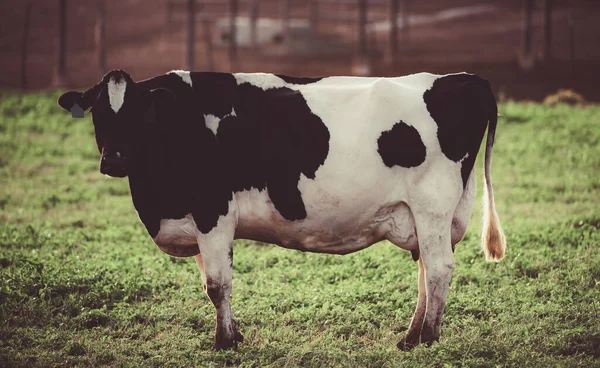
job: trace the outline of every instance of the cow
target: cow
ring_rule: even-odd
[[[346,77],[303,78],[263,73],[225,73],[175,71],[137,82],[124,70],[112,70],[98,83],[85,92],[69,91],[60,96],[57,103],[75,116],[83,117],[83,111],[91,110],[100,160],[100,172],[111,177],[128,177],[133,204],[154,243],[164,252],[175,257],[194,257],[202,276],[203,288],[216,310],[215,349],[233,348],[243,341],[230,307],[234,239],[249,239],[307,252],[342,254],[358,251],[384,240],[410,252],[418,265],[418,302],[408,330],[397,346],[405,350],[439,340],[442,317],[454,267],[454,248],[466,233],[475,197],[474,163],[486,130],[482,248],[488,261],[500,261],[505,254],[506,240],[495,209],[490,170],[497,119],[497,104],[488,82],[476,75],[464,73],[441,75],[421,73],[396,78]]]

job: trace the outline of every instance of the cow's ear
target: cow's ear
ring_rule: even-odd
[[[84,118],[84,109],[82,106],[83,102],[83,92],[69,91],[60,96],[57,101],[60,106],[67,111],[71,112],[73,118]]]
[[[97,99],[104,84],[104,80],[103,80],[88,90],[84,92],[69,91],[60,96],[57,102],[64,109],[72,113],[73,118],[84,118],[84,111],[89,109]]]
[[[161,88],[151,90],[149,96],[149,100],[144,117],[144,122],[151,123],[155,121],[158,114],[163,113],[168,113],[168,107],[172,105],[175,101],[176,97],[174,93],[167,89]]]

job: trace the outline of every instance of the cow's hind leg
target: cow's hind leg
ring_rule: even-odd
[[[431,214],[423,216],[415,215],[420,254],[420,258],[423,262],[424,280],[426,295],[426,305],[421,334],[421,343],[430,343],[439,340],[442,319],[451,279],[455,264],[451,244],[451,225],[452,219],[451,215],[440,215]]]
[[[194,256],[202,275],[204,290],[214,306],[216,311],[216,329],[214,347],[216,350],[225,349],[237,346],[237,343],[243,342],[243,337],[239,332],[233,316],[230,304],[230,297],[232,289],[232,242],[227,243],[215,242],[211,244],[203,244],[200,246],[201,254]]]
[[[425,281],[424,268],[422,258],[418,258],[419,269],[418,274],[418,301],[414,315],[407,333],[400,341],[397,346],[402,350],[409,350],[419,344],[426,308],[426,298]]]

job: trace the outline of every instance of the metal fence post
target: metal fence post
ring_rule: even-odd
[[[238,0],[230,0],[230,31],[229,54],[231,71],[237,68],[237,26]]]
[[[67,4],[66,0],[58,0],[58,30],[56,44],[56,63],[53,84],[55,87],[59,87],[63,86],[65,82],[66,66],[66,24]]]
[[[283,0],[282,5],[283,6],[282,11],[282,26],[283,40],[285,44],[289,45],[291,40],[290,21],[291,4],[290,3],[291,0]]]
[[[398,36],[397,38],[398,30],[398,0],[390,0],[390,33],[389,37],[390,45],[390,50],[391,60],[394,61],[396,57],[397,51]]]
[[[522,47],[522,56],[521,54],[522,61],[521,65],[526,69],[531,68],[533,64],[532,51],[532,24],[533,0],[523,0],[523,24]]]
[[[255,48],[258,44],[257,37],[257,24],[259,17],[259,0],[251,0],[250,7],[250,38],[251,46]]]
[[[358,34],[359,54],[361,59],[365,59],[367,52],[367,37],[366,33],[367,19],[367,0],[358,0]]]
[[[210,29],[210,21],[206,19],[202,19],[202,29],[203,33],[206,52],[207,62],[206,66],[209,71],[213,71],[215,66],[214,62],[213,47],[211,34]]]
[[[28,52],[28,48],[27,48],[29,36],[30,28],[30,23],[32,4],[29,0],[26,4],[25,11],[22,40],[21,55],[21,84],[22,88],[27,88],[27,78],[26,71]]]
[[[311,29],[315,32],[318,31],[319,19],[319,7],[318,0],[310,0],[309,7],[309,13]]]
[[[98,64],[99,70],[101,74],[105,74],[107,70],[106,61],[105,22],[105,3],[101,1],[97,3],[97,18],[95,30],[95,37],[97,52]]]
[[[551,42],[552,34],[551,36],[552,28],[552,14],[553,0],[544,0],[544,32],[543,57],[544,61],[552,58],[551,51]]]
[[[195,42],[195,0],[188,0],[187,3],[187,50],[186,48],[187,55],[186,59],[187,63],[187,68],[190,72],[194,70],[194,64],[195,48],[194,50]]]
[[[402,8],[401,10],[402,18],[402,41],[405,46],[409,44],[410,38],[410,16],[411,0],[401,0],[401,4]]]
[[[569,46],[569,55],[570,65],[571,79],[575,74],[575,24],[573,12],[573,6],[570,6],[568,14],[568,24]]]

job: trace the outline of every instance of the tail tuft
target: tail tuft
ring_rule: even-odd
[[[504,258],[506,247],[506,238],[502,229],[495,207],[491,178],[491,155],[494,141],[498,115],[497,107],[495,99],[490,90],[490,101],[489,122],[485,154],[484,171],[484,176],[483,213],[482,243],[481,245],[487,261],[491,261],[498,262]]]
[[[491,184],[489,190],[487,180],[485,180],[483,201],[484,203],[484,210],[482,234],[482,248],[487,261],[492,262],[498,262],[502,260],[505,254],[506,246],[506,238],[502,228],[497,214],[495,208],[493,195],[491,192]]]

